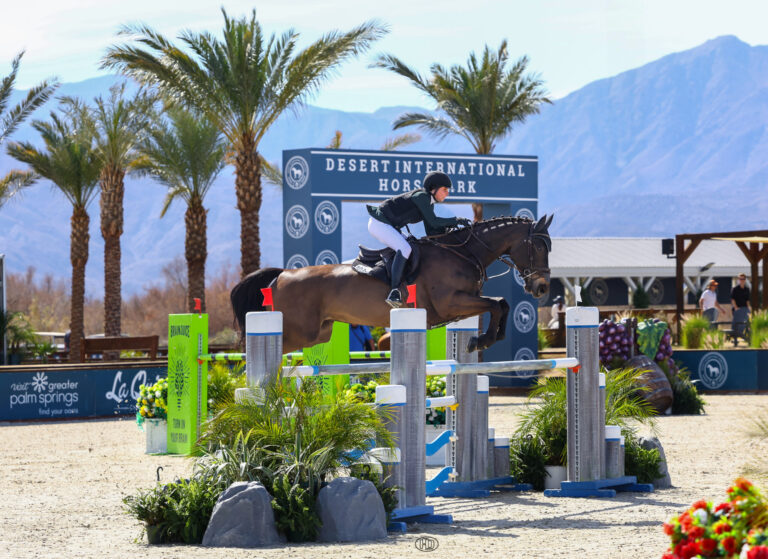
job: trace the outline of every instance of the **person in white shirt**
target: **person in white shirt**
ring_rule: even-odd
[[[551,312],[551,318],[548,324],[548,328],[558,328],[558,323],[559,313],[564,312],[566,308],[564,302],[563,297],[559,295],[554,299],[554,302]]]
[[[700,310],[702,311],[702,315],[708,319],[710,323],[717,322],[718,312],[724,312],[723,307],[717,302],[717,289],[718,283],[713,279],[708,282],[707,289],[702,294],[699,301]]]

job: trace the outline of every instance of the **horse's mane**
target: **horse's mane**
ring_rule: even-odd
[[[528,217],[505,216],[498,216],[492,218],[486,219],[473,223],[472,227],[467,227],[455,229],[443,234],[425,237],[429,241],[445,242],[456,241],[460,240],[464,241],[471,230],[482,233],[491,228],[496,228],[502,226],[524,223],[530,224],[534,221]]]

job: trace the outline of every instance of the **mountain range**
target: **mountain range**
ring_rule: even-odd
[[[556,213],[551,232],[554,236],[672,236],[676,233],[766,228],[768,201],[768,46],[751,46],[729,35],[609,78],[596,81],[543,108],[499,143],[495,153],[539,156],[539,213]],[[39,273],[69,278],[69,220],[72,207],[43,180],[0,210],[0,254],[5,254],[7,270],[18,273],[33,265]],[[160,220],[165,189],[150,179],[129,177],[126,182],[123,251],[123,294],[138,293],[142,287],[162,282],[161,268],[184,251],[183,207],[175,206]],[[390,126],[397,116],[418,107],[384,107],[372,113],[347,112],[310,106],[283,115],[268,132],[259,149],[269,161],[280,162],[282,149],[327,146],[337,129],[343,133],[343,148],[377,149],[394,133]],[[208,195],[209,273],[239,263],[239,215],[235,207],[233,168],[227,166]],[[265,184],[261,216],[263,265],[282,265],[282,203],[280,189]],[[90,206],[91,228],[90,257],[86,272],[87,295],[101,298],[103,287],[103,244],[98,225],[98,200]],[[369,241],[365,226],[367,217],[361,204],[346,204],[343,215],[344,259],[352,257],[357,243]],[[57,94],[90,98],[105,93],[118,78],[108,76],[62,85]],[[469,148],[461,137],[437,141],[425,135],[410,151],[462,153]],[[11,138],[41,143],[27,121]],[[0,173],[20,166],[2,150]],[[54,106],[51,102],[34,115],[43,119]],[[456,213],[469,216],[469,207],[452,207]]]

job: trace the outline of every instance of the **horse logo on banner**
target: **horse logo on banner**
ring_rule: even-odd
[[[322,201],[317,207],[314,213],[315,223],[319,231],[324,234],[331,234],[337,229],[340,219],[340,215],[338,209],[335,204],[329,201]]]
[[[302,238],[309,231],[309,214],[303,206],[299,205],[293,205],[286,214],[285,223],[286,231],[290,237],[297,239]]]
[[[513,317],[514,323],[517,330],[522,333],[530,332],[534,327],[536,320],[536,311],[531,303],[527,301],[522,301],[515,306]]]
[[[699,377],[703,385],[710,389],[718,389],[724,385],[728,377],[728,365],[723,355],[717,352],[711,352],[704,355],[700,361],[698,369]]]
[[[301,189],[306,183],[309,177],[309,166],[305,158],[300,156],[293,156],[287,163],[285,169],[284,180],[290,188],[297,190]]]

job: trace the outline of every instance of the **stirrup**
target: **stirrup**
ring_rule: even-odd
[[[400,308],[403,306],[401,295],[399,289],[396,288],[391,290],[385,302],[391,307],[395,309]]]

